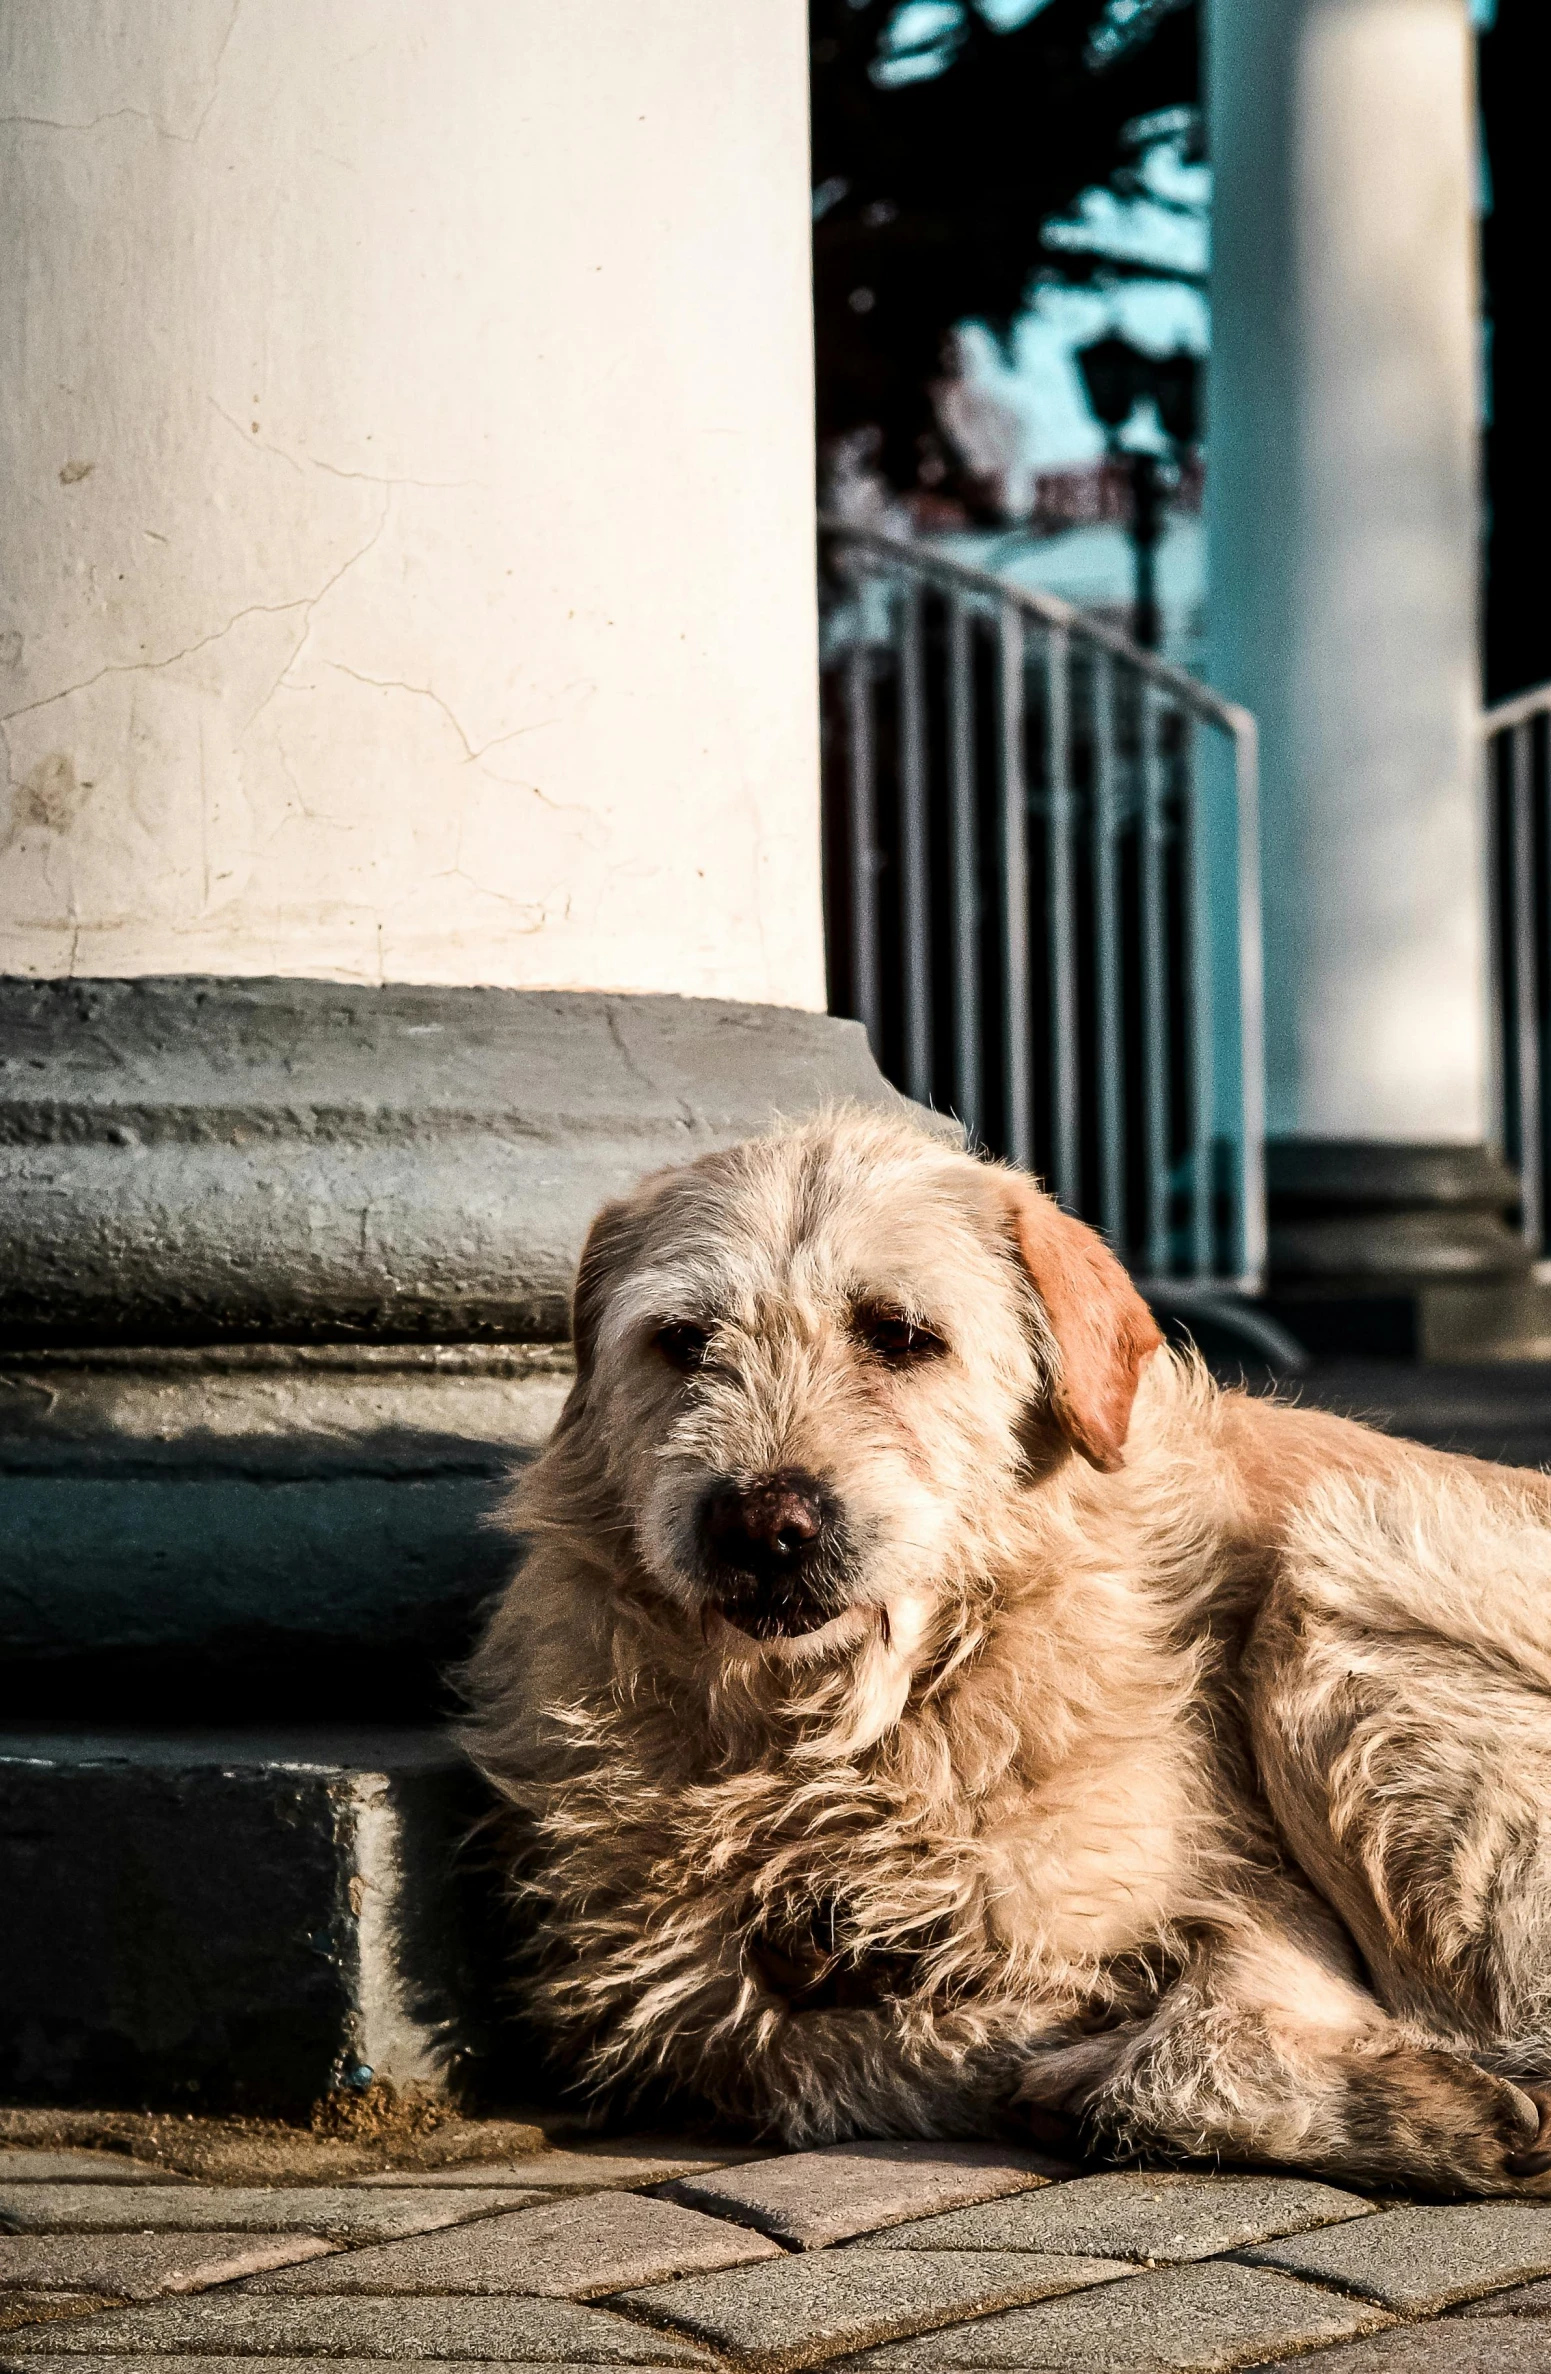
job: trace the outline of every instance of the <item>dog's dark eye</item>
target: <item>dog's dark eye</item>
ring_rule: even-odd
[[[655,1347],[672,1367],[688,1374],[704,1365],[710,1341],[709,1332],[704,1328],[689,1321],[675,1321],[666,1324],[657,1330],[652,1340]]]
[[[876,1357],[893,1366],[913,1365],[941,1354],[947,1349],[943,1340],[929,1329],[897,1312],[865,1307],[854,1314],[853,1325],[857,1336]]]

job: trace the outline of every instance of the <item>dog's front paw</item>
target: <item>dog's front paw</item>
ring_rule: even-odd
[[[1484,2115],[1475,2134],[1455,2137],[1464,2181],[1483,2191],[1517,2190],[1551,2173],[1551,2090],[1523,2086],[1479,2071],[1468,2063],[1469,2081],[1481,2081],[1489,2090],[1481,2104]],[[1475,2084],[1470,2082],[1470,2095],[1475,2096]]]
[[[1551,2175],[1551,2089],[1544,2086],[1524,2086],[1514,2088],[1533,2109],[1538,2123],[1534,2136],[1524,2147],[1511,2150],[1504,2158],[1504,2171],[1518,2182]]]
[[[1551,2172],[1551,2091],[1522,2087],[1444,2049],[1408,2048],[1361,2059],[1352,2071],[1345,2124],[1354,2165],[1366,2161],[1370,2173],[1436,2188],[1486,2194],[1511,2192]]]

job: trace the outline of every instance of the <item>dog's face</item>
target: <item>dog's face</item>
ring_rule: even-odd
[[[685,1610],[762,1642],[784,1642],[865,1617],[919,1633],[947,1573],[973,1549],[1008,1498],[1075,1448],[1100,1467],[1119,1463],[1140,1363],[1158,1339],[1149,1314],[1100,1242],[1018,1175],[975,1161],[895,1119],[850,1114],[758,1140],[660,1176],[598,1218],[582,1261],[574,1313],[579,1382],[565,1423],[583,1429],[641,1569]]]

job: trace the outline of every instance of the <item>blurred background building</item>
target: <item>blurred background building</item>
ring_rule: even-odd
[[[1526,93],[1543,88],[1544,34],[1531,9],[1443,0],[1283,0],[1258,8],[1064,0],[824,0],[813,10],[819,419],[831,517],[1071,604],[1250,710],[1258,728],[1258,855],[1258,949],[1224,848],[1233,820],[1165,720],[1153,801],[1142,725],[1097,713],[1092,685],[1038,652],[1022,683],[1026,884],[1012,880],[991,793],[973,880],[890,935],[894,906],[909,912],[911,832],[948,873],[953,764],[946,631],[917,572],[925,620],[888,627],[874,583],[878,667],[917,708],[919,752],[875,685],[860,801],[846,787],[856,685],[828,711],[833,813],[849,809],[831,861],[832,970],[864,1011],[851,947],[881,934],[869,977],[873,1031],[895,1075],[968,1110],[953,1051],[963,941],[976,927],[991,1032],[1014,964],[1038,1054],[1030,1081],[982,1101],[984,1134],[1037,1163],[1155,1279],[1228,1275],[1236,1215],[1200,1215],[1261,1142],[1270,1238],[1238,1267],[1309,1342],[1326,1349],[1522,1349],[1548,1336],[1533,1264],[1543,1251],[1544,751],[1528,724],[1514,747],[1483,729],[1483,701],[1530,690],[1551,675],[1546,609],[1532,581],[1541,494],[1531,489],[1539,198],[1530,183]],[[1096,853],[1134,818],[1138,852],[1110,861]],[[1169,845],[1149,893],[1142,850],[1150,832]],[[925,944],[933,979],[907,984],[910,949]],[[1126,1093],[1106,1116],[1104,1074],[1119,1066]],[[1263,965],[1263,999],[1224,982]],[[870,856],[855,862],[869,800],[878,826]],[[869,924],[855,897],[863,873],[876,878]],[[1030,899],[1026,950],[1006,919]]]

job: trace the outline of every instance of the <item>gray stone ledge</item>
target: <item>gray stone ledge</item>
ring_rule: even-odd
[[[505,1476],[547,1440],[575,1373],[569,1345],[213,1345],[0,1350],[0,1474],[58,1478],[241,1474],[297,1478],[362,1474],[440,1476],[454,1473]]]
[[[192,1702],[213,1718],[327,1716],[341,1702],[417,1717],[439,1703],[438,1671],[466,1648],[479,1607],[509,1574],[514,1550],[494,1523],[517,1469],[547,1437],[568,1386],[568,1291],[585,1230],[600,1204],[654,1170],[839,1098],[899,1108],[856,1025],[797,1010],[668,997],[212,978],[0,982],[0,1703],[16,1711],[140,1708],[150,1720]]]
[[[569,1283],[584,1231],[597,1206],[653,1168],[737,1139],[834,1098],[899,1107],[857,1025],[801,1010],[684,998],[403,985],[359,987],[309,980],[173,978],[94,981],[0,981],[0,1332],[14,1342],[208,1341],[227,1337],[559,1340],[566,1332]]]
[[[574,1372],[569,1347],[522,1345],[232,1345],[0,1351],[0,1692],[16,1712],[38,1707],[41,1686],[56,1706],[80,1712],[89,1700],[79,1662],[198,1653],[246,1685],[266,1658],[274,1667],[264,1712],[275,1719],[290,1711],[286,1674],[300,1650],[319,1711],[344,1687],[382,1690],[369,1659],[420,1667],[422,1700],[435,1693],[434,1666],[462,1652],[480,1603],[508,1577],[516,1551],[495,1521],[518,1471],[552,1430]],[[135,1704],[148,1679],[103,1672],[108,1704]]]

